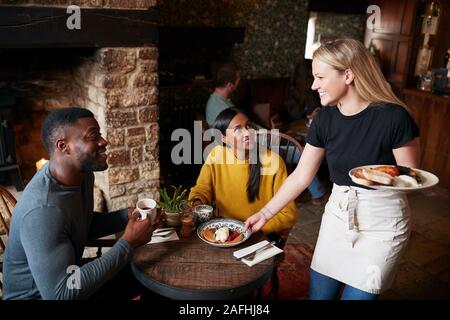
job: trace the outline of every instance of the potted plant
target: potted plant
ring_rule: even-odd
[[[179,187],[171,186],[174,190],[172,196],[167,192],[166,188],[159,188],[160,200],[158,201],[158,205],[161,209],[162,213],[165,218],[166,225],[172,227],[180,225],[180,219],[182,215],[183,210],[188,206],[188,201],[186,197],[187,190],[182,188],[181,184]]]

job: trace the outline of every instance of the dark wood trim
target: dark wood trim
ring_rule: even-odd
[[[212,27],[159,27],[159,33],[160,45],[179,45],[183,44],[194,45],[206,45],[227,44],[242,43],[244,40],[245,28]]]
[[[48,48],[77,47],[139,47],[158,43],[157,11],[153,8],[146,10],[129,10],[81,8],[81,30],[69,30],[65,24],[71,14],[66,13],[66,8],[54,7],[36,7],[0,6],[0,48]]]
[[[403,98],[420,130],[420,168],[431,172],[437,175],[440,179],[438,186],[445,189],[450,190],[450,98],[439,96],[433,94],[412,89],[403,89]]]

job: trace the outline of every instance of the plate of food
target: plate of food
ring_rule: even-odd
[[[202,223],[197,229],[197,234],[200,239],[211,245],[218,247],[232,247],[237,245],[245,241],[249,238],[251,233],[250,228],[246,232],[242,232],[244,227],[244,222],[238,220],[232,219],[218,218]]]
[[[428,188],[436,185],[439,181],[437,176],[429,172],[419,169],[393,165],[369,165],[354,168],[349,171],[349,175],[354,183],[375,189],[379,189],[405,191],[418,190]]]

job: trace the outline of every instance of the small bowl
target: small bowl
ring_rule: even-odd
[[[197,205],[196,207],[195,205],[194,211],[197,215],[198,221],[202,223],[207,221],[211,219],[213,215],[213,211],[214,211],[213,207],[208,205]]]

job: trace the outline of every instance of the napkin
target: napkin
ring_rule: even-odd
[[[251,267],[252,266],[271,257],[283,252],[283,250],[279,248],[274,245],[271,245],[264,249],[260,252],[255,255],[253,259],[249,259],[252,257],[242,259],[241,261]],[[269,243],[267,240],[265,240],[240,250],[235,251],[233,254],[237,259],[245,255],[253,252],[263,247]]]
[[[151,240],[146,244],[151,244],[164,242],[169,241],[180,240],[176,231],[171,234],[170,236],[166,237],[160,237],[156,236],[160,233],[162,234],[166,234],[166,232],[161,232],[164,231],[170,232],[169,231],[171,230],[167,230],[170,228],[160,228],[162,229],[158,229],[154,230],[154,232],[155,236],[152,236]]]

